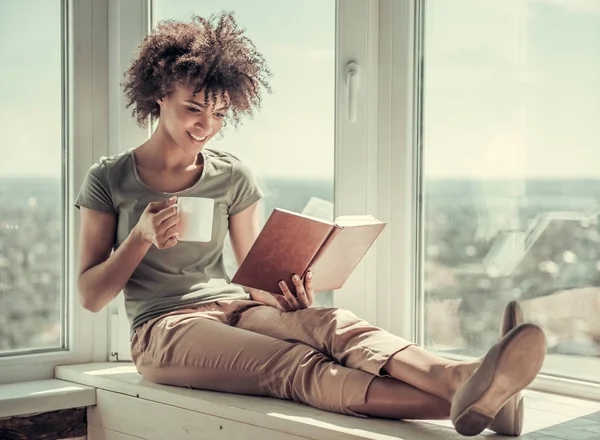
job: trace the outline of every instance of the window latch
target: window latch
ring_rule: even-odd
[[[357,91],[358,89],[358,79],[359,69],[358,64],[354,61],[350,61],[346,66],[346,74],[345,78],[346,80],[348,121],[352,122],[356,122]]]

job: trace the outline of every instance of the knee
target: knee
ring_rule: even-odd
[[[315,382],[314,377],[319,377],[324,365],[332,361],[319,351],[296,343],[290,350],[290,359],[287,367],[283,369],[288,373],[279,375],[282,379],[282,393],[277,397],[282,397],[287,399],[298,400],[299,396],[304,396],[310,391],[306,388]],[[300,400],[307,403],[303,397]]]
[[[287,398],[314,406],[319,404],[318,396],[322,391],[321,389],[325,383],[331,383],[335,378],[336,373],[340,366],[339,364],[335,363],[328,357],[319,351],[311,349],[303,352],[298,352],[298,356],[294,366],[290,371],[292,373],[290,377],[286,382],[287,388],[285,393]]]
[[[362,333],[366,331],[372,331],[377,329],[358,317],[349,310],[337,308],[315,308],[313,309],[306,309],[302,311],[303,314],[302,325],[305,329],[315,336],[319,343],[332,344],[337,340],[345,340]]]
[[[337,309],[333,308],[328,310],[327,321],[330,327],[337,332],[342,331],[349,330],[358,327],[363,327],[369,324],[366,321],[360,318],[350,311],[345,309]]]

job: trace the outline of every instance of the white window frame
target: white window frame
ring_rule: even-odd
[[[73,205],[77,193],[87,171],[92,163],[107,152],[107,41],[108,21],[106,0],[62,0],[62,7],[66,9],[66,47],[62,47],[65,55],[66,71],[63,130],[65,138],[63,146],[67,150],[62,159],[67,159],[64,179],[67,198],[65,217],[68,227],[65,250],[68,279],[64,280],[66,310],[60,312],[66,321],[65,348],[50,352],[12,355],[0,358],[0,384],[52,378],[57,365],[103,361],[107,359],[107,315],[106,311],[95,314],[86,311],[79,304],[77,289],[79,213]],[[37,292],[42,296],[46,292]]]
[[[109,77],[108,81],[109,145],[108,149],[109,155],[118,154],[128,149],[142,144],[151,136],[151,127],[142,128],[138,126],[131,110],[126,108],[127,100],[123,92],[122,85],[123,75],[129,66],[136,50],[142,40],[152,28],[154,13],[154,6],[152,0],[108,0],[109,25],[108,46],[108,65]],[[109,316],[109,335],[108,354],[111,361],[131,361],[130,344],[130,325],[125,311],[123,294],[121,292],[116,299],[109,304],[107,308]]]
[[[389,224],[372,249],[345,286],[334,294],[334,306],[348,309],[378,326],[409,340],[415,340],[417,336],[416,281],[417,263],[414,257],[418,242],[416,234],[415,202],[417,169],[414,158],[414,29],[416,8],[414,0],[370,0],[352,1],[338,0],[338,78],[337,111],[336,150],[335,201],[337,214],[372,213]],[[342,114],[348,104],[344,86],[345,67],[348,60],[356,60],[359,66],[358,110],[355,124],[350,122]]]
[[[377,143],[378,139],[377,126],[378,24],[378,2],[369,0],[349,1],[338,0],[336,10],[336,50],[335,83],[336,91],[334,195],[334,216],[371,213],[378,216],[377,207]],[[377,258],[379,245],[385,238],[387,228],[363,261],[357,267],[343,287],[333,293],[333,306],[352,311],[370,322],[377,323]],[[351,62],[355,66],[355,79],[351,78]]]

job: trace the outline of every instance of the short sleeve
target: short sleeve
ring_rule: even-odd
[[[230,196],[229,215],[231,216],[241,212],[262,198],[264,194],[257,183],[253,173],[249,167],[234,157],[232,157],[232,163]]]
[[[111,214],[116,214],[110,188],[110,184],[106,162],[101,159],[99,162],[91,166],[87,173],[75,202],[75,207],[79,208],[83,207]]]

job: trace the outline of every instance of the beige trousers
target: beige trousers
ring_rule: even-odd
[[[348,408],[364,403],[369,385],[376,376],[386,375],[382,369],[390,357],[412,344],[369,324],[348,311],[339,309],[311,308],[285,313],[249,299],[218,302],[161,316],[145,323],[136,329],[131,346],[133,362],[144,378],[155,383],[242,394],[268,396],[297,401],[322,409],[340,413],[358,415]]]

